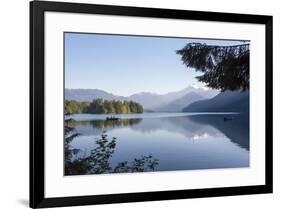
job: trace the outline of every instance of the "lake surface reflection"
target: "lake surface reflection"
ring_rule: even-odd
[[[120,120],[106,120],[106,115],[100,115],[78,114],[67,117],[72,119],[64,124],[72,130],[66,134],[65,144],[65,175],[72,175],[131,172],[160,171],[188,170],[195,169],[236,168],[249,166],[249,119],[248,115],[223,113],[204,114],[170,113],[143,113],[145,114],[122,115],[116,115]]]

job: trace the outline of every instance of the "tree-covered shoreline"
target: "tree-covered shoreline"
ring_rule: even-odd
[[[106,100],[98,98],[99,99],[95,99],[91,102],[82,102],[74,100],[65,100],[64,106],[64,110],[65,114],[90,113],[95,114],[122,114],[139,113],[143,113],[143,106],[136,102],[132,101],[109,100]]]

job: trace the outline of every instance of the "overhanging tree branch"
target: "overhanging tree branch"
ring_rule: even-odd
[[[219,46],[209,45],[198,43],[189,43],[183,48],[175,52],[180,55],[181,55],[181,59],[185,65],[189,68],[193,68],[197,71],[203,72],[203,75],[197,77],[198,80],[205,83],[209,88],[219,89],[223,91],[228,90],[242,90],[244,91],[249,89],[249,53],[250,51],[249,44],[245,44],[229,46]]]

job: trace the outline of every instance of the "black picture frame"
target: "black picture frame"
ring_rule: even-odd
[[[177,10],[152,8],[116,6],[101,5],[74,3],[51,2],[41,1],[34,1],[30,3],[30,207],[35,208],[84,205],[114,203],[163,200],[209,197],[269,193],[273,193],[273,103],[272,105],[273,97],[272,71],[273,65],[272,55],[273,41],[273,25],[273,16],[209,12]],[[44,189],[44,130],[44,106],[45,102],[44,97],[44,11],[96,14],[130,16],[154,18],[184,19],[193,20],[215,21],[244,23],[261,24],[265,24],[266,50],[265,64],[266,74],[266,128],[266,132],[265,136],[266,141],[265,152],[266,162],[265,185],[216,188],[150,192],[117,194],[67,197],[45,198]]]

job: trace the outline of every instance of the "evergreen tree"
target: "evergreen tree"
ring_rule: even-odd
[[[119,114],[138,113],[142,113],[143,111],[143,107],[139,104],[135,102],[131,101],[130,102],[126,101],[106,100],[105,100],[98,98],[99,99],[94,99],[91,103],[89,102],[81,102],[73,100],[67,100],[66,99],[64,108],[65,114],[85,113],[102,114],[115,114],[115,113]]]
[[[189,43],[182,49],[177,51],[177,54],[181,55],[181,59],[185,65],[189,68],[193,68],[197,71],[203,72],[203,75],[197,77],[198,80],[207,84],[207,86],[216,89],[221,89],[222,91],[229,90],[240,90],[240,89],[244,91],[249,89],[249,55],[250,51],[249,44],[246,43],[244,44],[232,46],[217,46],[209,45],[198,43]]]

